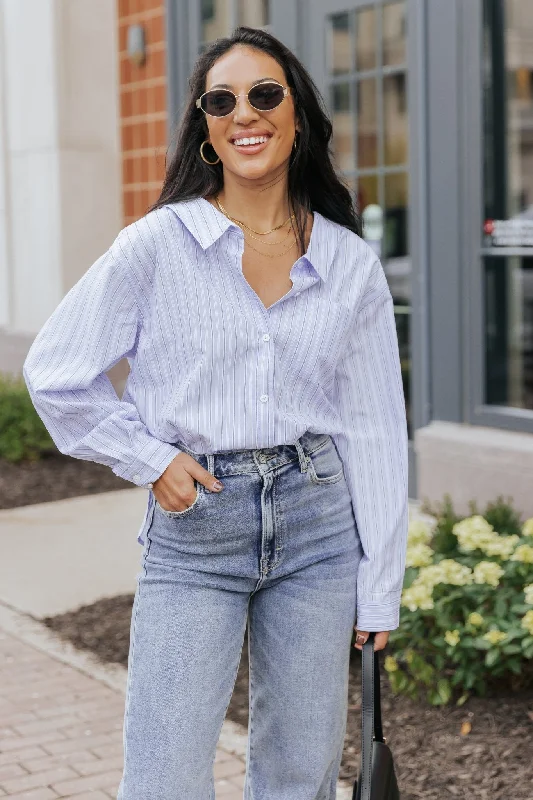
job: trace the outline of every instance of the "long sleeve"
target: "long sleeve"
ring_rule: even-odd
[[[105,372],[122,358],[135,355],[139,331],[142,321],[127,264],[113,253],[121,248],[111,248],[95,262],[65,296],[36,336],[23,365],[23,375],[34,406],[60,452],[84,460],[89,460],[108,465],[116,475],[141,486],[157,479],[179,452],[177,448],[154,437],[143,422],[134,404],[120,400]]]
[[[370,287],[365,293],[357,311],[347,348],[336,369],[337,404],[343,425],[343,434],[333,436],[344,466],[361,543],[364,552],[357,577],[357,628],[368,631],[391,631],[399,626],[400,604],[405,568],[408,522],[408,438],[398,345],[392,298],[382,266],[376,258],[368,282]]]

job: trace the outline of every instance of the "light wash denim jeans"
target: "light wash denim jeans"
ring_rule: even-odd
[[[148,528],[132,612],[127,691],[124,724],[124,769],[117,800],[215,800],[213,768],[217,742],[234,687],[248,619],[250,705],[244,800],[334,800],[346,726],[350,646],[356,611],[356,581],[362,550],[340,456],[330,435],[305,433],[294,445],[208,454],[194,454],[180,442],[175,443],[223,482],[225,488],[217,494],[196,483],[197,497],[189,509],[167,512],[156,501]]]

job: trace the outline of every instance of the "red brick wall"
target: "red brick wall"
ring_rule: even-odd
[[[165,155],[167,147],[167,99],[165,9],[164,0],[118,0],[119,57],[120,63],[120,116],[122,152],[124,225],[129,224],[143,215],[147,209],[158,197],[165,170]],[[137,66],[131,62],[127,54],[127,31],[130,24],[142,24],[145,30],[146,58],[144,65]]]

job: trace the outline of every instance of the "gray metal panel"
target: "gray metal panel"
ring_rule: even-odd
[[[300,8],[301,4],[300,0],[292,0],[288,2],[285,0],[270,0],[270,23],[268,27],[269,31],[280,40],[294,53],[301,58],[301,32],[299,24],[299,20],[303,15]]]
[[[167,50],[167,93],[168,125],[169,143],[171,139],[171,135],[180,116],[187,89],[187,83],[199,42],[199,38],[190,38],[191,19],[199,14],[199,5],[195,0],[191,3],[187,0],[165,0],[166,16]],[[193,13],[189,13],[190,9]]]
[[[408,82],[409,154],[410,165],[409,176],[409,249],[412,264],[411,283],[412,298],[411,313],[411,410],[413,431],[427,424],[431,417],[430,383],[431,379],[430,360],[430,330],[428,318],[429,284],[428,196],[427,87],[427,54],[426,50],[427,32],[426,5],[425,0],[408,0]],[[416,458],[412,443],[409,452],[409,496],[417,497]]]
[[[462,243],[461,258],[463,266],[463,329],[465,333],[463,375],[464,392],[463,397],[464,421],[474,422],[475,410],[483,401],[483,388],[485,383],[483,329],[483,292],[480,251],[483,214],[482,185],[483,181],[482,74],[482,0],[473,0],[461,7],[460,30],[460,54],[463,78],[460,88],[460,100],[462,113],[461,160],[461,195],[463,204],[462,223]]]
[[[428,216],[429,242],[429,262],[431,271],[429,313],[431,333],[430,341],[432,370],[431,382],[432,418],[441,420],[462,421],[462,388],[460,302],[461,289],[459,183],[459,119],[457,93],[460,82],[457,41],[458,33],[457,0],[427,0],[427,11],[429,178]]]

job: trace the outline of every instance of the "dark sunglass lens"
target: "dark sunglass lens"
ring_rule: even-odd
[[[259,110],[270,110],[278,106],[282,101],[284,97],[284,92],[283,87],[273,83],[267,83],[254,86],[249,93],[249,100],[252,105]]]
[[[214,90],[206,93],[202,99],[202,107],[205,112],[214,116],[223,116],[231,112],[235,106],[235,98],[233,94],[224,90]]]

